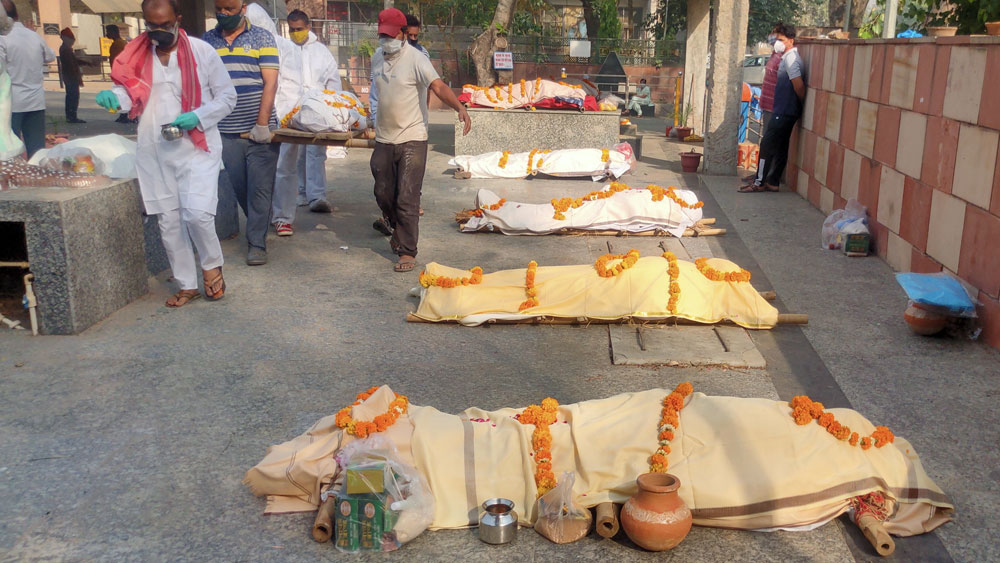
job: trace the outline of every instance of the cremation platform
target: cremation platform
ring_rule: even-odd
[[[33,289],[36,296],[40,334],[77,334],[148,292],[148,278],[142,218],[142,205],[137,180],[122,180],[101,188],[22,188],[0,191],[0,221],[23,229],[28,268],[35,278]]]
[[[475,155],[494,151],[527,152],[533,149],[610,148],[619,143],[620,115],[616,112],[584,112],[569,110],[532,110],[521,109],[501,110],[481,108],[468,108],[472,121],[472,127],[468,135],[462,136],[463,124],[456,120],[455,129],[455,155]]]

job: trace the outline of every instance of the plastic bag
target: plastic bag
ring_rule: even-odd
[[[104,173],[104,164],[90,149],[82,147],[67,147],[57,146],[50,150],[46,157],[40,163],[41,167],[56,171],[80,173],[85,174],[100,175]]]
[[[48,149],[42,149],[36,152],[28,163],[44,167],[43,161],[54,161],[46,167],[64,171],[62,159],[67,158],[75,159],[76,154],[88,155],[92,157],[96,174],[106,175],[112,179],[136,178],[136,156],[137,146],[136,142],[116,134],[108,134],[96,136],[76,138]]]
[[[975,304],[961,284],[956,279],[945,273],[924,274],[914,273],[897,273],[896,278],[910,299],[915,303],[940,309],[938,312],[954,316],[971,317],[976,317]]]
[[[342,488],[337,491],[325,491],[322,496],[323,501],[331,494],[336,494],[335,523],[335,547],[342,552],[370,551],[392,551],[414,538],[428,528],[433,520],[434,500],[423,478],[416,468],[400,462],[394,442],[380,433],[368,438],[351,442],[336,454],[338,466],[343,468],[345,475]]]
[[[850,199],[844,209],[833,211],[824,221],[821,231],[821,237],[822,247],[826,249],[837,249],[841,247],[842,243],[841,235],[869,233],[867,226],[867,209],[855,199]]]
[[[618,96],[610,93],[606,93],[601,96],[599,100],[601,104],[613,104],[615,109],[624,106],[625,100]]]
[[[539,499],[539,514],[534,527],[536,531],[548,539],[558,544],[570,543],[586,536],[589,532],[592,520],[592,516],[589,510],[576,503],[572,489],[575,482],[575,473],[567,472],[562,474],[557,486]]]

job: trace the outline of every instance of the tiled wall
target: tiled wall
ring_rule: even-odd
[[[824,212],[842,208],[852,196],[867,206],[878,254],[898,271],[935,272],[944,269],[955,274],[978,295],[986,342],[1000,348],[1000,113],[1000,38],[964,37],[901,40],[803,41],[798,46],[808,69],[808,92],[803,117],[792,140],[786,177],[788,184]]]

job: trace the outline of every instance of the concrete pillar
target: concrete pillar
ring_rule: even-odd
[[[72,14],[69,0],[38,0],[38,14],[41,26],[36,30],[42,34],[47,44],[57,53],[62,42],[58,33],[61,29],[72,26]],[[19,8],[18,13],[19,19],[22,23],[31,22],[30,13],[23,13]],[[46,25],[50,26],[49,33],[44,32]]]
[[[206,1],[212,2],[209,0],[187,0],[180,3],[182,22],[182,26],[189,36],[201,38],[206,30],[205,25],[206,15]]]
[[[697,134],[702,134],[704,126],[706,83],[706,70],[709,53],[710,0],[687,0],[687,34],[685,50],[685,73],[681,111],[690,103],[692,110],[687,122],[687,126],[692,127]]]
[[[715,14],[713,21],[711,53],[711,67],[708,80],[708,112],[704,148],[704,172],[709,174],[735,175],[737,167],[739,112],[742,95],[742,64],[746,48],[749,7],[749,0],[714,0]]]

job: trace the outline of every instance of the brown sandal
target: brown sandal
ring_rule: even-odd
[[[400,256],[399,260],[394,266],[394,271],[400,273],[410,272],[415,269],[416,265],[415,257],[409,256],[403,255],[405,256]]]
[[[203,270],[203,279],[206,298],[212,301],[216,301],[220,299],[224,296],[226,289],[226,284],[222,274],[222,267],[220,266],[211,270]],[[218,274],[210,279],[208,275],[213,271]]]
[[[191,290],[180,290],[168,299],[165,304],[167,307],[174,308],[182,307],[192,301],[201,297],[201,293],[196,289]]]

